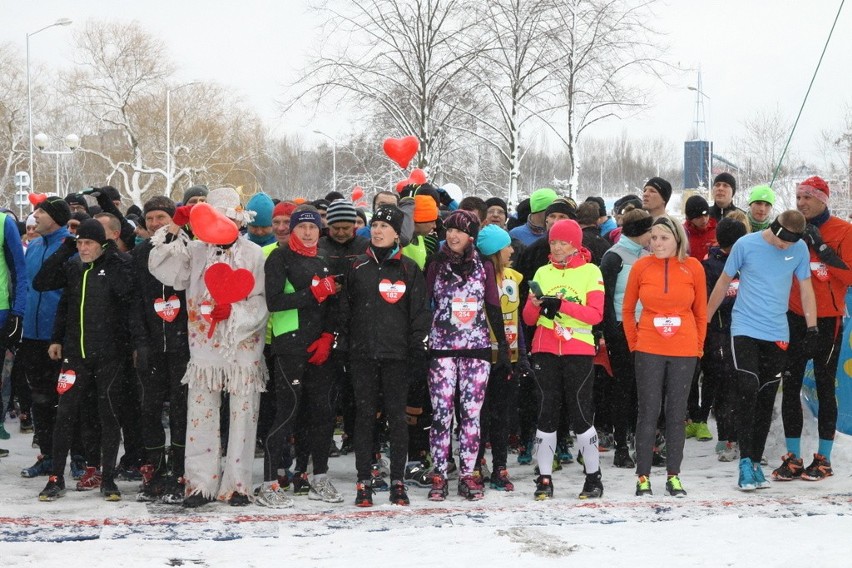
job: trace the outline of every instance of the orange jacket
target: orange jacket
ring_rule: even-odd
[[[704,270],[700,262],[691,256],[681,262],[676,258],[659,259],[653,255],[636,260],[629,275],[622,307],[624,330],[630,350],[659,355],[698,357],[703,351],[707,320],[707,294]],[[641,318],[636,323],[635,308],[637,301],[642,301]]]
[[[846,270],[828,266],[820,261],[815,251],[809,246],[811,266],[811,279],[816,299],[818,317],[844,316],[846,290],[852,283],[852,224],[832,215],[828,220],[819,227],[820,233],[824,242],[833,249],[850,269]],[[804,315],[802,307],[798,280],[794,278],[789,303],[790,310],[799,315]]]

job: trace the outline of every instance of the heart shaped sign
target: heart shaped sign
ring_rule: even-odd
[[[209,292],[217,304],[235,303],[248,297],[254,286],[255,282],[253,274],[248,270],[243,268],[235,269],[224,263],[215,263],[207,268],[204,275],[204,280]]]
[[[37,207],[41,203],[46,200],[48,194],[30,193],[29,192],[28,197],[29,201],[33,207]]]
[[[385,139],[383,143],[383,149],[386,155],[403,169],[407,168],[411,160],[416,154],[419,148],[419,139],[415,136],[408,136],[400,139],[390,138]]]
[[[154,301],[154,307],[155,313],[165,321],[171,323],[177,316],[180,310],[180,300],[177,295],[172,294],[168,299],[158,298]]]
[[[68,369],[61,372],[58,380],[56,389],[58,394],[63,394],[72,388],[76,381],[76,373],[73,369]]]
[[[402,281],[391,282],[389,279],[382,279],[379,284],[379,294],[388,303],[393,304],[397,303],[404,295],[406,290],[406,284]]]
[[[224,245],[233,243],[238,237],[239,233],[237,225],[230,219],[207,203],[202,202],[194,205],[190,211],[190,226],[195,236],[200,240],[207,243],[217,245]]]

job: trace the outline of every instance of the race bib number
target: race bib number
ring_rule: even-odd
[[[739,280],[734,280],[730,282],[728,287],[726,291],[726,297],[736,297],[738,293],[739,284]]]
[[[667,338],[676,334],[680,328],[682,324],[681,318],[678,316],[656,316],[653,320],[654,326],[660,335]]]
[[[465,299],[459,298],[453,298],[451,306],[451,321],[454,325],[461,326],[468,326],[472,321],[476,315],[479,309],[479,304],[475,298],[469,298]]]
[[[518,339],[517,325],[512,324],[510,325],[505,325],[504,328],[506,339],[510,347],[517,347],[517,337]]]
[[[560,339],[564,341],[568,341],[572,339],[573,335],[572,330],[561,325],[557,322],[554,322],[554,332]]]
[[[165,321],[170,323],[174,321],[180,310],[180,300],[176,295],[172,295],[166,300],[159,298],[154,301],[154,308],[157,315]]]
[[[199,306],[199,311],[203,319],[212,325],[212,318],[211,314],[213,309],[213,305],[207,301],[203,301]]]
[[[379,284],[379,294],[385,301],[391,304],[395,304],[404,296],[406,289],[406,284],[402,281],[391,282],[389,279],[382,279]]]
[[[829,279],[829,275],[827,267],[824,263],[820,262],[810,262],[811,271],[817,280],[824,282]]]
[[[75,371],[71,369],[66,370],[62,371],[59,377],[56,389],[58,394],[62,395],[63,394],[72,388],[76,381],[76,375]]]

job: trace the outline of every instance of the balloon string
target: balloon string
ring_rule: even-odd
[[[818,62],[803,100],[797,116],[789,135],[784,148],[774,171],[772,179],[769,185],[772,187],[776,179],[786,154],[800,118],[821,64],[844,4],[846,0],[841,0],[837,13],[827,38]]]

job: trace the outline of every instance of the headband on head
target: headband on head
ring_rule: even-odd
[[[622,234],[623,234],[629,237],[635,237],[640,236],[650,231],[653,223],[653,219],[651,216],[647,216],[630,223],[624,223],[622,227]]]
[[[769,229],[774,235],[785,242],[794,243],[798,241],[802,238],[802,234],[793,232],[783,227],[779,221],[775,219],[770,226]]]
[[[681,239],[679,234],[677,230],[674,226],[672,221],[666,216],[662,216],[652,223],[652,227],[656,225],[664,225],[673,235],[675,239],[678,246],[682,245],[681,244]]]

